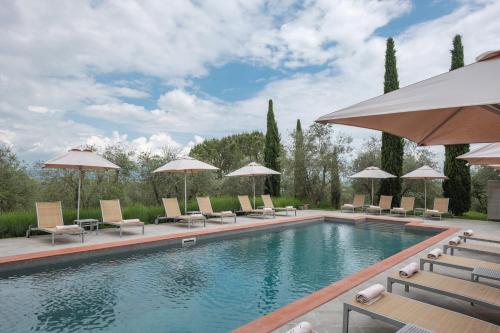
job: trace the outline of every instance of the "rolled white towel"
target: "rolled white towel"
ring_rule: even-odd
[[[461,239],[460,238],[456,236],[456,237],[451,238],[449,241],[449,245],[455,246],[461,243]]]
[[[203,218],[204,216],[205,215],[198,213],[194,213],[196,214],[190,214],[189,216],[193,218]]]
[[[432,259],[438,259],[442,254],[442,250],[439,248],[435,248],[427,254],[427,258]]]
[[[464,231],[463,234],[465,236],[473,236],[473,232],[474,233],[472,229],[468,229]]]
[[[294,206],[287,206],[284,208],[289,209],[294,209]]]
[[[352,204],[345,204],[341,207],[354,207],[354,205]]]
[[[313,333],[312,326],[309,322],[308,322],[305,321],[300,323],[291,329],[286,332],[287,333]]]
[[[221,214],[225,215],[232,214],[232,211],[222,211]]]
[[[375,284],[357,293],[355,297],[356,301],[360,303],[369,305],[380,299],[380,298],[385,290],[384,286],[380,284]]]
[[[273,211],[273,208],[269,207],[264,207],[263,210],[266,211]]]
[[[56,228],[54,229],[59,230],[79,230],[80,228],[79,226],[75,225],[59,225],[54,227]]]
[[[125,223],[133,223],[142,222],[138,219],[127,219],[122,221]]]
[[[417,263],[415,262],[413,262],[405,266],[399,270],[399,276],[404,278],[408,278],[415,274],[415,273],[419,272],[419,267]]]

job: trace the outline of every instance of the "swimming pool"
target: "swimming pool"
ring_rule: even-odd
[[[190,247],[169,247],[71,263],[0,274],[0,332],[76,332],[91,331],[116,332],[226,332],[298,299],[432,236],[432,233],[408,230],[402,226],[382,223],[365,223],[358,225],[318,221],[272,230],[254,231],[239,236],[202,242]]]

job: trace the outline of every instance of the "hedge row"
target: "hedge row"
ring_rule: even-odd
[[[28,226],[37,226],[36,214],[34,210],[32,211],[20,211],[0,213],[0,238],[15,237],[25,236]],[[123,219],[137,218],[146,223],[153,223],[157,216],[164,216],[164,210],[162,206],[153,206],[133,205],[122,208]],[[239,203],[236,197],[212,197],[211,201],[214,211],[235,210],[239,210]],[[289,205],[297,206],[301,205],[301,201],[295,198],[283,197],[273,198],[274,206],[281,207]],[[85,208],[80,211],[80,218],[86,218],[101,219],[101,211],[97,208]],[[63,216],[66,224],[71,224],[76,218],[76,210],[63,207]],[[198,208],[196,201],[188,201],[188,210],[197,210]],[[257,206],[262,205],[262,201],[259,196],[256,202]],[[182,212],[184,208],[183,202],[179,202]]]

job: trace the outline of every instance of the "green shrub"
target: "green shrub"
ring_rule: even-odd
[[[37,226],[36,212],[34,211],[19,211],[0,213],[0,238],[15,237],[25,236],[29,226]],[[122,207],[123,219],[137,218],[146,223],[154,223],[157,216],[164,216],[164,210],[163,206],[129,205],[131,206]],[[211,197],[212,206],[214,211],[235,210],[239,210],[239,203],[237,197],[223,196],[225,197]],[[280,197],[272,199],[276,207],[281,207],[289,205],[293,205],[297,207],[301,205],[301,201],[294,198]],[[86,218],[101,219],[101,213],[99,208],[85,208],[80,211],[80,218],[84,219]],[[68,209],[63,207],[63,218],[66,224],[71,224],[76,218],[76,209]],[[199,210],[195,199],[188,201],[188,210],[192,211]],[[259,195],[256,201],[257,206],[262,205],[262,201]],[[183,213],[184,210],[184,203],[179,199],[180,208]]]

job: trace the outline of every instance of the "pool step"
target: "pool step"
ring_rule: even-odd
[[[378,222],[364,222],[360,223],[356,223],[355,228],[359,229],[374,230],[384,232],[404,232],[405,228],[404,225],[388,223]]]

